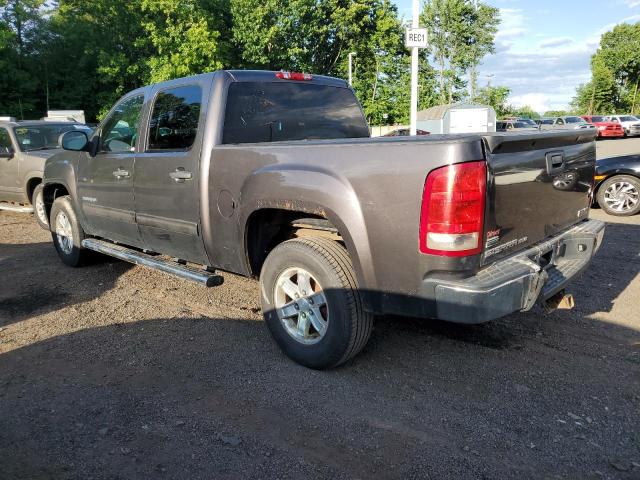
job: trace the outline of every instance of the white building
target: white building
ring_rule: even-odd
[[[496,131],[496,113],[492,107],[483,105],[468,103],[460,103],[456,104],[435,106],[418,112],[417,117],[417,129],[429,131],[431,134],[466,133],[484,133]]]

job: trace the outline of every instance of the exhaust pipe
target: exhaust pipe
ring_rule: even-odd
[[[545,301],[544,304],[545,310],[549,313],[557,309],[564,310],[569,310],[574,308],[575,304],[574,298],[572,294],[567,294],[564,289],[560,291]]]

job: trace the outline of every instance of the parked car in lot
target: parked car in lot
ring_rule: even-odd
[[[598,133],[598,138],[615,138],[624,137],[625,133],[620,123],[608,121],[605,116],[587,115],[582,117],[584,120],[596,126]]]
[[[640,119],[634,116],[630,115],[612,115],[605,117],[606,121],[616,123],[621,125],[624,131],[624,136],[636,136],[640,135]]]
[[[496,131],[500,132],[509,131],[538,131],[539,127],[535,123],[532,125],[528,122],[517,120],[501,120],[496,122]]]
[[[391,131],[384,135],[382,136],[386,137],[407,136],[411,135],[410,134],[410,129],[405,128],[403,129],[398,129]],[[424,130],[418,129],[416,131],[416,135],[428,135],[431,133],[429,132]]]
[[[640,212],[640,155],[628,155],[597,160],[595,178],[595,199],[600,207],[610,214],[618,216],[630,216]]]
[[[591,124],[586,121],[581,117],[577,116],[561,116],[559,117],[554,117],[551,123],[545,122],[540,124],[540,128],[544,130],[548,129],[555,130],[572,129],[574,130],[585,129],[589,130],[590,129],[595,131],[596,129],[595,125]]]
[[[540,129],[551,129],[553,125],[554,121],[554,118],[552,118],[542,117],[544,118],[536,119],[535,122]]]
[[[220,71],[139,88],[120,99],[89,139],[83,131],[68,132],[61,138],[65,151],[47,160],[44,179],[44,197],[56,250],[64,264],[79,267],[92,250],[212,286],[222,281],[212,268],[260,278],[263,313],[272,337],[289,357],[308,367],[327,368],[341,364],[362,350],[371,332],[373,314],[391,313],[475,324],[524,310],[561,292],[574,276],[586,268],[601,243],[605,223],[587,219],[595,164],[595,133],[586,130],[510,135],[493,133],[369,139],[369,129],[359,103],[347,83],[340,79],[289,72]],[[577,180],[568,188],[556,188],[554,180],[571,172]],[[113,130],[123,120],[135,133]]]
[[[58,140],[61,134],[68,131],[81,131],[91,133],[89,129],[82,124],[65,122],[21,121],[0,121],[0,201],[33,205],[38,222],[45,226],[47,219],[43,204],[41,182],[46,159],[59,152],[58,145]]]

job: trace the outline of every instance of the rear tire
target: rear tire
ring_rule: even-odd
[[[265,261],[260,275],[262,308],[265,320],[271,334],[282,350],[288,357],[300,364],[315,369],[323,369],[335,367],[347,361],[362,350],[370,336],[373,323],[373,315],[364,311],[351,260],[345,248],[333,240],[317,237],[307,237],[283,242],[272,250]]]
[[[31,203],[33,208],[34,214],[36,221],[40,227],[48,231],[49,229],[49,221],[47,215],[46,206],[44,202],[44,188],[43,184],[38,184],[35,188],[32,194],[31,199]]]
[[[609,214],[616,216],[629,216],[637,214],[640,210],[640,179],[627,175],[615,175],[605,180],[598,189],[597,198],[599,206]]]
[[[78,267],[86,263],[90,255],[90,251],[84,249],[81,245],[82,240],[87,237],[77,219],[71,200],[70,196],[64,196],[56,199],[53,204],[50,217],[50,226],[54,245],[63,263],[72,267]]]

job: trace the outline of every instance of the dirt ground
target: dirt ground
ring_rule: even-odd
[[[109,260],[83,269],[68,269],[59,261],[47,233],[37,227],[31,215],[0,212],[0,479],[37,479],[382,478],[571,478],[640,478],[640,216],[620,221],[596,209],[591,216],[609,221],[604,244],[592,266],[571,288],[577,303],[575,310],[545,314],[540,308],[483,325],[467,326],[396,317],[378,319],[370,343],[355,360],[331,372],[310,371],[287,360],[272,342],[260,318],[257,282],[225,273],[225,285],[209,290],[147,269]]]

